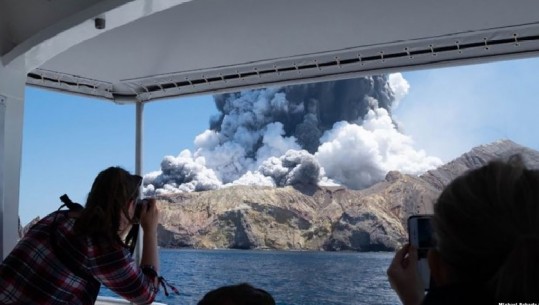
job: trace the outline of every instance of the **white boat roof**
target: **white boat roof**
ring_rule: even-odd
[[[226,0],[145,0],[132,1],[64,0],[0,0],[0,52],[4,66],[22,57],[28,73],[27,84],[113,100],[117,102],[133,101],[144,102],[166,97],[236,91],[247,88],[355,77],[361,75],[484,62],[502,59],[536,56],[539,48],[539,0],[464,0],[442,1],[412,0],[405,1],[303,0]],[[97,29],[94,22],[97,17],[105,19],[105,29]]]

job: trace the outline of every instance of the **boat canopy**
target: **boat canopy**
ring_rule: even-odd
[[[132,101],[147,101],[168,97],[242,90],[248,88],[345,78],[378,73],[483,62],[515,57],[535,56],[539,47],[539,3],[534,0],[503,1],[479,0],[428,1],[424,0],[395,1],[315,0],[275,1],[249,0],[175,0],[138,1],[2,0],[0,4],[0,48],[3,64],[8,65],[21,56],[27,61],[27,84],[99,97],[119,102]]]
[[[109,100],[118,103],[133,103],[137,105],[137,117],[142,116],[141,105],[146,102],[171,97],[238,91],[244,89],[355,77],[364,75],[487,62],[505,59],[538,56],[539,46],[539,0],[463,0],[441,1],[415,0],[402,1],[310,0],[226,0],[24,0],[0,0],[0,211],[2,220],[0,257],[10,251],[16,241],[25,85],[29,85]]]

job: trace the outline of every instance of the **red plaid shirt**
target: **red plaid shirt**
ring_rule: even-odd
[[[150,270],[142,269],[135,263],[127,249],[120,245],[112,246],[103,241],[85,237],[78,237],[73,233],[74,218],[69,218],[64,210],[50,214],[32,227],[29,231],[0,265],[0,304],[94,304],[98,294],[101,283],[119,295],[136,304],[150,304],[154,299],[159,288],[155,283],[155,276]],[[55,255],[51,245],[51,229],[55,216],[57,225],[56,238],[61,250],[76,262],[82,272],[96,280],[90,280],[78,276],[71,270]]]

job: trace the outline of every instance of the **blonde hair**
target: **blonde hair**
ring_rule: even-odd
[[[500,161],[491,162],[456,179],[445,188],[434,206],[434,225],[438,241],[437,247],[442,257],[453,268],[455,280],[461,283],[468,282],[476,287],[482,286],[497,300],[515,300],[524,301],[539,300],[539,171],[527,169],[518,155],[506,162]]]

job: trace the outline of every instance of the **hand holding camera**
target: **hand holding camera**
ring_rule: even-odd
[[[412,215],[408,220],[409,243],[407,244],[396,253],[387,271],[388,278],[392,288],[395,290],[404,305],[412,304],[414,305],[422,303],[425,291],[431,288],[430,271],[428,265],[427,256],[428,250],[434,246],[434,240],[431,221],[431,215]]]
[[[427,256],[429,249],[433,248],[435,244],[432,225],[432,215],[414,215],[409,217],[408,222],[409,242],[413,248],[417,250],[417,270],[422,280],[425,290],[429,290],[433,282],[430,273]]]
[[[404,305],[414,305],[421,304],[424,297],[424,289],[421,277],[417,270],[418,263],[417,248],[416,248],[410,244],[405,244],[395,255],[387,271],[388,278],[391,286],[395,291]]]
[[[156,201],[154,198],[145,198],[137,201],[135,208],[135,212],[134,219],[141,225],[142,229],[146,232],[153,231],[157,231],[158,219],[158,211]]]

